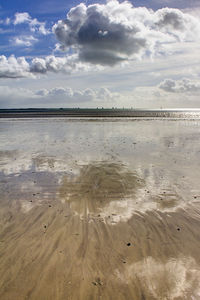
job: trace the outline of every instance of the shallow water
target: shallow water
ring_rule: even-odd
[[[199,232],[200,220],[200,120],[169,120],[156,119],[124,120],[116,119],[100,121],[56,119],[24,119],[8,120],[0,120],[0,181],[0,299],[136,299],[189,300],[200,299],[200,236]]]

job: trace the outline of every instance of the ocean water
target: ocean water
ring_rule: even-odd
[[[168,300],[191,299],[200,299],[200,258],[199,254],[200,240],[199,230],[200,222],[200,121],[195,113],[192,118],[186,115],[182,118],[97,118],[86,118],[4,119],[0,119],[0,189],[0,299],[69,299],[164,299]]]

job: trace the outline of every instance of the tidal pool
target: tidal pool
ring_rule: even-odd
[[[200,232],[200,120],[138,119],[126,120],[114,119],[110,120],[64,119],[50,119],[0,119],[0,283],[0,299],[71,299],[84,300],[88,299],[181,300],[200,300]]]

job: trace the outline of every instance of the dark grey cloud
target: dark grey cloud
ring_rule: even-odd
[[[120,62],[126,61],[126,58],[121,57],[121,56],[114,53],[112,52],[114,51],[104,50],[104,51],[96,49],[96,51],[95,51],[92,49],[84,48],[86,49],[82,49],[82,50],[79,54],[79,58],[81,61],[85,61],[94,64],[108,65],[112,66]]]
[[[159,21],[155,24],[160,28],[170,28],[173,30],[178,30],[182,31],[188,29],[186,28],[185,27],[185,17],[179,10],[175,9],[172,10],[172,9],[165,8],[158,11],[157,13]]]
[[[167,92],[172,93],[186,93],[188,92],[193,93],[200,92],[200,81],[196,81],[186,78],[180,80],[166,79],[164,81],[160,83],[159,88]]]

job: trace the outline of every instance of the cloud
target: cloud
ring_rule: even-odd
[[[18,78],[27,77],[31,75],[30,72],[30,68],[29,64],[24,57],[16,58],[13,55],[8,58],[7,58],[3,55],[1,55],[0,58],[0,78]]]
[[[49,72],[57,73],[61,72],[62,73],[69,74],[76,71],[88,71],[90,68],[90,66],[77,60],[77,56],[73,55],[62,57],[56,57],[52,55],[44,58],[36,58],[32,59],[29,63],[24,57],[17,58],[13,55],[7,58],[3,54],[0,58],[0,78],[16,78],[29,77],[33,77],[38,74],[45,74]],[[16,38],[14,42],[18,45],[22,45],[31,46],[30,43],[36,41],[31,39],[24,39]]]
[[[86,89],[82,91],[74,90],[73,90],[70,88],[57,87],[49,90],[42,91],[45,99],[50,99],[50,98],[54,100],[55,99],[64,101],[73,102],[91,101],[95,99],[96,95],[95,91],[94,91],[91,89]],[[41,91],[38,92],[41,93]]]
[[[10,18],[7,17],[5,21],[5,24],[8,25],[9,25],[11,21]]]
[[[3,34],[12,32],[12,30],[10,29],[8,29],[9,24],[10,26],[11,20],[11,19],[7,17],[6,19],[0,19],[0,27],[1,25],[0,30],[0,34]]]
[[[196,81],[186,78],[180,80],[166,79],[160,83],[158,87],[166,92],[173,93],[188,93],[186,92],[193,93],[200,92],[200,81]]]
[[[199,0],[189,0],[191,1],[185,0],[177,0],[176,2],[173,0],[154,0],[152,1],[156,4],[159,4],[163,6],[163,7],[166,6],[174,7],[179,8],[184,10],[185,9],[194,9],[194,10],[199,7]]]
[[[128,91],[122,90],[118,92],[115,92],[116,88],[112,87],[112,90],[104,87],[100,85],[95,88],[83,88],[84,84],[80,89],[75,86],[72,88],[69,82],[69,87],[66,88],[63,80],[63,86],[59,86],[59,82],[57,83],[57,87],[49,88],[35,89],[22,88],[20,83],[15,87],[10,87],[7,85],[0,86],[0,108],[39,107],[102,107],[122,107],[147,108],[145,107],[154,108],[179,108],[183,107],[188,108],[200,107],[199,98],[199,93],[167,93],[156,86],[139,86],[133,90]],[[40,85],[42,88],[43,84]],[[51,84],[53,84],[51,80]]]
[[[59,87],[55,87],[57,88],[49,89],[50,90],[44,89],[40,90],[35,93],[35,95],[40,96],[46,99],[50,99],[51,98],[55,99],[59,99],[63,101],[64,99],[71,102],[94,101],[112,101],[117,98],[121,96],[119,93],[112,92],[108,89],[103,87],[97,90],[94,90],[90,88],[81,91],[77,90],[74,90],[68,87],[67,88]]]
[[[189,256],[187,257],[170,258],[164,262],[157,260],[150,256],[145,258],[145,259],[132,264],[131,265],[127,264],[125,270],[122,274],[116,269],[116,276],[122,284],[123,281],[126,284],[134,281],[138,282],[138,288],[144,293],[145,297],[152,299],[164,300],[187,299],[199,299],[200,291],[199,285],[200,275],[200,268],[195,259]]]
[[[45,22],[39,22],[36,18],[32,19],[32,17],[26,12],[22,12],[24,13],[17,13],[15,14],[15,18],[13,22],[14,25],[17,25],[25,23],[29,25],[30,30],[33,32],[37,32],[41,34],[46,35],[50,33],[50,31],[44,26],[46,25]]]
[[[44,74],[48,72],[52,72],[56,73],[61,72],[68,73],[68,74],[72,72],[72,70],[78,68],[78,62],[76,61],[76,57],[70,57],[72,56],[66,57],[56,57],[52,55],[44,58],[35,58],[32,60],[31,67],[31,72],[36,73]]]
[[[69,87],[64,88],[62,87],[57,87],[50,89],[42,89],[34,91],[30,89],[22,88],[11,88],[7,86],[0,86],[0,107],[4,108],[8,107],[33,107],[37,106],[50,107],[58,107],[62,106],[64,107],[72,105],[79,105],[84,102],[93,103],[91,102],[97,103],[94,105],[101,105],[101,103],[110,102],[114,102],[122,96],[118,93],[112,92],[109,89],[102,87],[98,89],[92,89],[88,88],[83,90],[79,90],[73,89]]]
[[[171,55],[174,52],[183,53],[188,44],[194,46],[194,40],[198,44],[200,33],[200,20],[177,9],[165,8],[155,11],[142,7],[133,7],[131,3],[127,2],[120,3],[116,0],[111,0],[104,4],[95,4],[87,6],[83,3],[71,9],[67,15],[66,19],[58,21],[53,27],[53,31],[59,43],[55,47],[54,51],[62,50],[67,51],[65,55],[56,56],[52,55],[45,57],[38,57],[27,61],[24,57],[18,58],[12,57],[6,59],[3,55],[0,60],[0,78],[17,78],[34,76],[37,74],[47,74],[48,72],[69,74],[75,72],[93,70],[97,69],[103,66],[110,66],[134,60],[134,64],[144,58],[155,56]],[[47,34],[47,30],[44,23],[32,18],[27,12],[15,14],[14,25],[27,24],[33,32]],[[15,45],[30,47],[36,40],[34,33],[33,36],[21,36],[13,38]]]
[[[59,21],[52,27],[57,39],[60,43],[60,49],[68,51],[70,49],[77,52],[81,61],[86,61],[93,64],[110,65],[114,65],[119,62],[134,59],[140,59],[145,56],[160,54],[159,53],[161,45],[183,41],[195,41],[200,34],[200,21],[191,15],[184,13],[177,9],[167,8],[160,9],[155,12],[144,7],[134,8],[130,2],[124,2],[120,3],[116,0],[112,0],[104,4],[95,4],[87,6],[82,3],[71,9],[67,15],[66,19]]]
[[[31,22],[31,18],[29,14],[26,12],[22,13],[16,13],[15,15],[15,19],[13,23],[15,24],[13,25],[16,25],[24,23],[29,23]]]
[[[15,38],[11,39],[11,43],[15,45],[16,46],[22,46],[31,47],[33,44],[34,43],[38,41],[38,39],[37,39],[32,36],[21,36],[19,37],[13,37]]]

